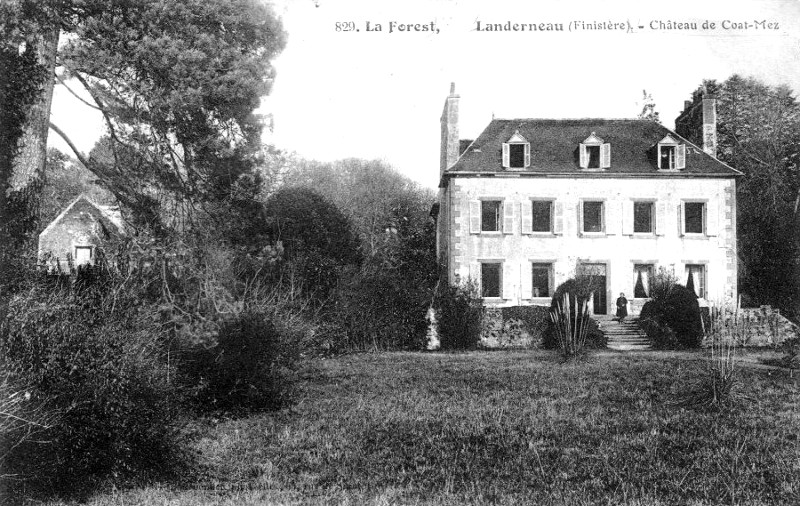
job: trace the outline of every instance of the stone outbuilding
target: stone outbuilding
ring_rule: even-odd
[[[115,206],[106,206],[97,204],[84,195],[81,195],[62,211],[39,235],[38,257],[41,264],[47,266],[49,273],[69,273],[78,266],[87,264],[94,265],[101,250],[125,235],[125,227],[119,208]]]

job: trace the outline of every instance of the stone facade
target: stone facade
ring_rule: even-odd
[[[735,184],[732,179],[688,180],[595,179],[461,178],[452,188],[449,208],[451,212],[450,242],[447,260],[450,284],[470,278],[479,279],[481,262],[496,260],[502,264],[502,297],[489,303],[499,306],[514,306],[527,304],[550,305],[550,297],[534,297],[530,287],[531,265],[552,265],[550,293],[562,282],[575,276],[578,264],[604,264],[606,273],[606,310],[610,313],[617,295],[623,291],[631,301],[630,312],[637,315],[644,301],[634,299],[635,265],[651,265],[656,269],[663,267],[674,272],[682,283],[686,282],[685,265],[704,265],[708,300],[722,303],[736,300],[735,227],[726,200]],[[520,216],[523,202],[532,198],[551,199],[560,209],[562,227],[558,233],[521,233]],[[503,206],[513,207],[507,214],[511,229],[500,232],[471,232],[469,204],[487,196],[502,197]],[[680,205],[687,199],[705,201],[708,213],[718,213],[718,228],[700,236],[682,236],[679,227]],[[634,198],[663,203],[663,212],[656,216],[656,233],[643,235],[624,232],[622,220],[625,206],[632,206]],[[602,200],[606,207],[606,231],[601,234],[582,234],[580,230],[580,204],[587,200]]]
[[[442,117],[442,157],[437,226],[437,250],[447,281],[452,284],[470,279],[482,283],[487,267],[498,270],[498,293],[483,293],[486,306],[501,307],[550,304],[550,296],[558,285],[579,273],[591,272],[603,282],[591,304],[592,313],[613,314],[616,296],[623,291],[629,300],[629,314],[638,314],[647,299],[635,288],[644,271],[645,281],[661,268],[672,271],[683,284],[691,275],[702,304],[732,306],[737,297],[736,206],[736,178],[740,173],[713,158],[714,146],[698,146],[658,124],[635,120],[493,120],[481,136],[460,154],[453,148],[458,116],[458,97],[452,87]],[[708,132],[715,103],[707,101],[692,105],[703,133],[698,136],[714,143],[716,137]],[[531,209],[534,204],[549,210],[549,227],[542,231],[531,226]],[[498,226],[485,229],[487,201],[495,208]],[[589,204],[597,211],[598,226],[592,230],[585,222]],[[595,169],[588,160],[591,149],[594,145],[599,158]],[[680,162],[664,161],[667,154],[676,153]],[[516,163],[511,159],[514,147],[518,147]],[[649,217],[644,226],[640,224],[642,213]]]
[[[74,201],[52,222],[44,230],[39,237],[38,255],[40,260],[52,273],[68,273],[80,264],[94,264],[100,251],[112,242],[125,234],[123,222],[118,208],[99,205],[82,195]]]

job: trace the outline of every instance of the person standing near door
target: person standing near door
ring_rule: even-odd
[[[616,309],[617,307],[616,316],[621,324],[626,316],[627,318],[627,306],[628,302],[626,298],[624,293],[620,293],[620,295],[616,301]]]

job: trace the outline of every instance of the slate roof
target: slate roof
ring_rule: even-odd
[[[702,151],[702,149],[670,130],[652,121],[632,119],[494,119],[461,156],[456,163],[445,172],[445,176],[461,173],[496,173],[510,172],[524,174],[580,175],[590,177],[618,176],[625,175],[636,176],[671,177],[687,175],[717,177],[736,177],[742,173]],[[606,169],[590,171],[579,167],[578,145],[593,133],[611,145],[611,167]],[[658,171],[653,147],[668,134],[686,144],[686,167],[679,171]],[[502,146],[517,130],[531,145],[531,166],[524,169],[506,169],[502,167]]]

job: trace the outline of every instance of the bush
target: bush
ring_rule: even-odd
[[[196,398],[199,409],[250,410],[275,409],[283,405],[288,397],[293,363],[284,352],[280,333],[268,315],[259,312],[247,311],[221,326],[216,345],[208,349],[200,348],[190,352],[186,367],[193,384],[199,387]]]
[[[783,356],[781,359],[781,364],[785,367],[791,369],[796,369],[800,368],[800,336],[796,335],[786,339],[782,342],[780,347],[783,352]]]
[[[557,287],[553,296],[549,312],[557,311],[557,301],[563,301],[564,294],[569,294],[571,307],[570,316],[574,323],[575,317],[575,307],[585,301],[589,300],[594,288],[592,278],[584,276],[569,279]],[[606,337],[599,328],[597,322],[590,317],[585,323],[586,334],[585,347],[599,349],[605,348],[607,344]],[[558,349],[560,344],[554,323],[550,320],[544,334],[543,347],[547,349]],[[583,325],[583,319],[579,316],[578,321],[579,325]]]
[[[640,322],[656,348],[663,349],[671,349],[694,348],[699,347],[702,341],[703,333],[702,315],[696,296],[693,291],[681,285],[675,284],[671,289],[647,302],[643,307],[640,317]]]
[[[67,493],[90,489],[104,480],[113,478],[118,482],[164,477],[165,472],[179,472],[186,460],[181,434],[182,424],[181,398],[165,354],[156,311],[122,292],[112,298],[93,287],[85,286],[81,289],[67,289],[54,292],[48,287],[37,287],[11,299],[0,333],[0,365],[18,385],[28,385],[32,399],[48,400],[47,411],[58,419],[38,436],[48,444],[29,442],[17,446],[8,457],[14,472],[22,475],[42,490]]]
[[[482,300],[478,295],[477,287],[470,282],[462,285],[446,285],[440,288],[436,302],[439,337],[442,349],[451,350],[464,350],[476,348],[479,342],[484,310]]]
[[[430,304],[432,290],[424,283],[412,284],[389,272],[378,271],[370,273],[360,272],[336,290],[325,313],[326,319],[332,323],[330,340],[335,351],[348,351],[413,349],[417,350],[423,348],[426,326],[426,314]]]
[[[730,331],[722,331],[713,336],[710,348],[710,357],[706,373],[698,383],[685,392],[679,404],[688,407],[719,411],[735,409],[746,397],[741,393],[742,388],[740,376],[738,372],[736,353],[736,341]]]

